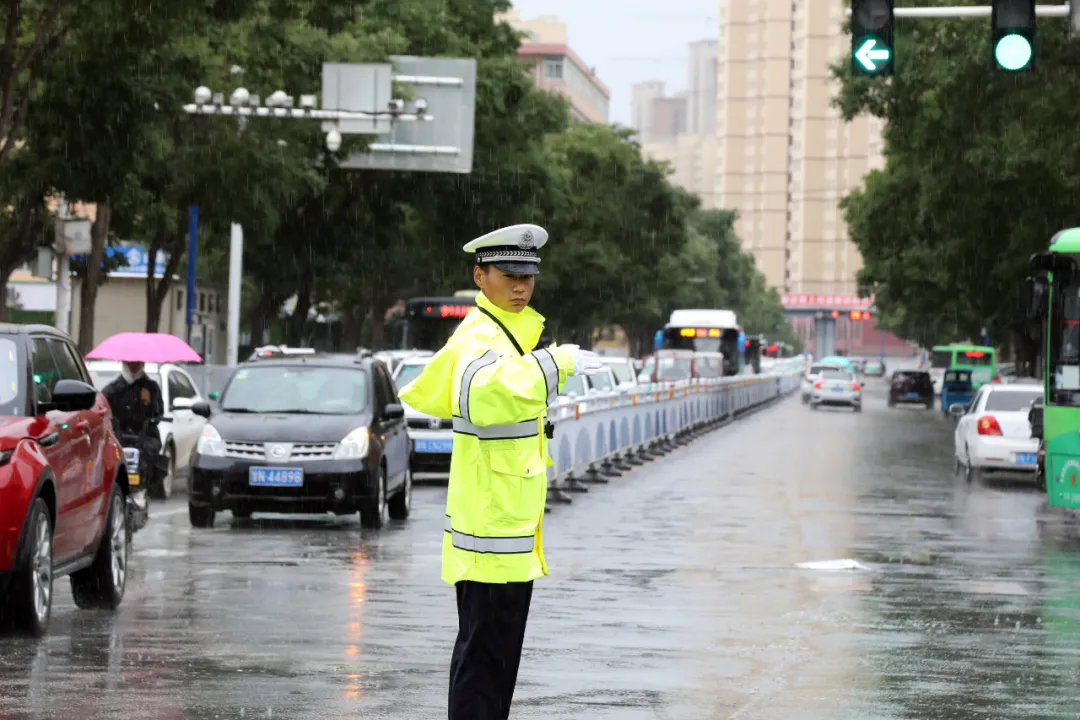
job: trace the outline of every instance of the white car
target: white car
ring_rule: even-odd
[[[822,372],[828,369],[842,369],[838,365],[817,363],[810,366],[804,375],[801,385],[801,397],[804,404],[809,403],[815,382],[818,380]]]
[[[602,356],[600,360],[613,371],[618,389],[632,389],[638,387],[638,379],[633,360],[627,357],[606,357]]]
[[[168,363],[145,363],[144,372],[161,387],[165,415],[158,426],[164,455],[169,459],[169,471],[161,487],[151,494],[159,499],[171,496],[179,473],[187,470],[194,448],[206,422],[205,418],[195,415],[191,409],[194,404],[204,400],[190,375],[181,366]],[[87,360],[86,364],[96,388],[101,391],[121,373],[121,363],[117,361],[99,360]]]
[[[407,404],[403,403],[407,432],[413,445],[410,455],[410,469],[414,475],[425,473],[446,476],[449,472],[453,438],[452,421],[448,419],[441,419],[418,411]],[[423,369],[432,359],[431,354],[425,355],[411,355],[400,359],[393,372],[392,378],[398,391],[418,376]]]
[[[817,376],[811,388],[809,403],[811,409],[816,410],[822,405],[851,407],[855,412],[862,412],[862,390],[856,374],[844,368],[838,367],[826,367]]]
[[[949,408],[949,413],[958,419],[954,435],[956,468],[964,468],[968,475],[981,470],[1003,470],[1036,472],[1039,441],[1032,437],[1028,416],[1032,403],[1043,395],[1041,386],[1011,384],[989,384],[980,388],[968,406],[954,405]]]

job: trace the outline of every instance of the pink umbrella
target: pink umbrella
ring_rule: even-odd
[[[168,362],[202,362],[202,358],[183,340],[173,335],[162,333],[123,332],[109,337],[86,355],[86,359],[100,359],[133,362],[163,363]]]

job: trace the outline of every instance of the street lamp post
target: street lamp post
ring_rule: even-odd
[[[428,103],[423,97],[412,100],[412,111],[407,110],[405,100],[391,99],[384,110],[373,112],[317,109],[317,95],[304,94],[300,96],[300,108],[294,108],[295,98],[282,90],[272,92],[262,105],[259,97],[243,87],[237,88],[230,94],[227,105],[223,93],[215,93],[207,86],[200,86],[194,90],[194,102],[182,107],[188,114],[236,117],[242,124],[250,118],[265,118],[330,121],[331,125],[325,139],[327,151],[334,153],[339,152],[343,139],[337,123],[344,121],[388,119],[392,122],[432,122],[435,117],[428,112]],[[242,227],[237,223],[231,224],[227,327],[227,364],[234,365],[238,363],[240,296],[242,272],[243,236]],[[409,147],[396,146],[371,148],[396,152],[409,152]],[[429,82],[443,79],[429,78],[397,77],[402,82],[423,80]],[[426,148],[426,152],[457,152],[457,148]],[[194,263],[189,263],[188,289],[193,286]],[[240,69],[234,67],[234,75]],[[191,229],[192,237],[197,230]]]

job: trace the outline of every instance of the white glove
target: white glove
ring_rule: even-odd
[[[604,364],[600,361],[599,356],[594,352],[581,349],[580,346],[573,344],[559,346],[560,350],[571,350],[574,367],[573,375],[592,375],[598,372],[604,368]]]

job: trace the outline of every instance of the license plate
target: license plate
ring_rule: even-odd
[[[141,482],[140,476],[136,474],[128,476],[128,482],[130,486],[139,486]]]
[[[418,453],[434,453],[447,454],[451,453],[453,443],[452,439],[415,439],[414,451]]]
[[[1037,454],[1033,453],[1015,453],[1014,459],[1017,464],[1024,465],[1037,465]]]
[[[249,485],[254,486],[279,487],[303,487],[303,470],[298,468],[284,468],[250,467],[249,472]]]
[[[835,387],[830,390],[834,393],[841,393],[845,391],[844,388]]]
[[[906,397],[909,399],[917,399],[919,396],[917,392],[909,392]]]

